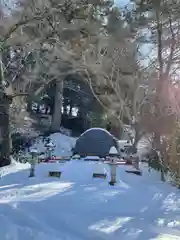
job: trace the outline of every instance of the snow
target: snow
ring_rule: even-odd
[[[73,159],[80,159],[82,157],[80,155],[76,154],[77,155],[73,155],[72,158]]]
[[[0,239],[5,240],[90,240],[117,240],[121,239],[126,240],[180,240],[180,194],[179,190],[167,184],[160,181],[160,177],[158,173],[153,170],[150,174],[146,165],[142,165],[143,172],[143,176],[138,176],[126,173],[127,166],[119,166],[117,169],[117,177],[118,183],[115,187],[108,184],[110,179],[109,172],[109,166],[103,163],[79,160],[74,160],[64,163],[56,163],[56,168],[62,171],[62,176],[60,179],[56,178],[49,178],[47,173],[54,164],[46,163],[38,164],[36,168],[36,178],[28,178],[29,172],[29,164],[21,164],[13,161],[11,165],[0,169],[1,176],[0,187]],[[107,172],[107,179],[93,179],[92,175],[94,171],[102,172]]]
[[[99,160],[102,159],[98,156],[87,156],[83,159],[86,160]]]
[[[109,152],[109,154],[112,154],[117,155],[118,153],[117,149],[113,146],[113,148],[112,146]]]
[[[93,173],[100,174],[108,174],[107,168],[106,168],[104,164],[101,163],[103,162],[97,162],[97,163],[92,166],[94,166]]]
[[[149,137],[144,137],[138,142],[137,147],[137,152],[140,159],[143,159],[146,154],[149,153],[152,148],[151,144],[148,138]]]
[[[180,191],[167,183],[160,182],[160,174],[155,171],[148,172],[148,167],[142,163],[141,168],[144,176],[139,176],[126,173],[125,170],[130,170],[133,166],[117,166],[117,186],[109,186],[110,176],[110,166],[100,161],[85,161],[81,160],[73,160],[65,162],[43,163],[36,165],[36,178],[28,178],[30,165],[18,163],[13,160],[11,165],[0,169],[0,220],[1,224],[0,233],[0,239],[5,240],[89,240],[117,240],[121,239],[126,240],[180,240]],[[71,150],[75,143],[76,139],[57,133],[50,136],[52,142],[56,145],[54,153],[57,156],[71,156]],[[61,171],[61,178],[53,178],[48,177],[49,171]],[[37,148],[40,153],[45,150],[43,141],[41,140],[32,147]],[[108,175],[106,179],[93,178],[93,173],[100,173]],[[86,157],[91,160],[98,159],[94,155]]]
[[[105,132],[109,135],[112,136],[106,129],[100,128],[91,128],[85,131],[85,132],[80,135],[80,137],[84,135],[85,134],[90,131],[95,131],[93,130],[97,131],[101,131]]]
[[[125,140],[118,140],[118,143],[119,149],[124,149],[126,147],[131,147],[132,145],[129,141]]]
[[[51,135],[50,136],[51,141],[55,144],[56,147],[54,151],[53,150],[53,155],[58,156],[64,157],[68,157],[72,155],[72,151],[71,151],[74,146],[75,146],[76,140],[75,138],[64,135],[60,133],[55,133]],[[36,143],[31,147],[36,148],[37,148],[39,152],[45,152],[46,148],[44,146],[45,143],[41,140],[40,141]]]

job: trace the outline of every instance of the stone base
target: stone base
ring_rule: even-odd
[[[35,177],[35,175],[29,175],[29,178]]]
[[[94,173],[93,174],[93,178],[99,178],[106,179],[107,175],[106,174]]]
[[[142,172],[138,170],[126,170],[127,173],[131,173],[137,175],[142,176]]]
[[[55,177],[60,178],[61,176],[61,172],[57,171],[50,171],[49,173],[49,177]]]
[[[110,180],[109,185],[114,186],[116,183],[117,182],[111,181]]]

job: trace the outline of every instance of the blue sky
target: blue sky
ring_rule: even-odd
[[[150,60],[149,61],[149,57],[151,57],[152,53],[152,45],[150,44],[145,44],[141,46],[140,50],[142,55],[142,59],[144,59],[140,62],[144,65],[148,65]],[[132,3],[130,3],[130,0],[114,0],[114,3],[121,8],[125,7],[126,6],[132,6]],[[145,34],[147,35],[146,29],[144,33]],[[149,56],[148,58],[146,57]]]
[[[115,4],[116,4],[121,7],[122,7],[126,6],[129,2],[129,0],[114,0]]]

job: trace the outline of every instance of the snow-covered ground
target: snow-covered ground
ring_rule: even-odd
[[[117,170],[117,176],[118,184],[115,186],[109,186],[109,166],[103,163],[78,160],[73,160],[63,163],[42,163],[36,166],[36,178],[28,178],[29,172],[29,164],[23,164],[13,161],[11,165],[0,169],[0,240],[86,240],[120,240],[118,239],[127,240],[180,240],[180,194],[179,190],[165,183],[161,183],[159,174],[153,171],[150,174],[144,164],[142,166],[143,172],[143,176],[130,175],[124,171],[130,167],[120,166]],[[75,144],[76,139],[58,133],[51,135],[51,140],[55,143],[56,147],[54,154],[57,156],[70,156],[72,148]],[[57,169],[63,173],[60,179],[52,178],[48,178],[48,172]],[[92,174],[99,173],[107,173],[107,179],[93,179]],[[32,147],[37,147],[39,152],[44,152],[44,144],[41,140]]]
[[[124,171],[129,167],[122,166],[118,167],[118,184],[115,186],[108,186],[109,174],[106,180],[92,178],[92,173],[101,168],[103,172],[109,173],[109,166],[95,162],[89,162],[80,160],[72,161],[56,165],[62,172],[62,178],[58,179],[48,177],[48,170],[54,165],[48,164],[41,164],[37,165],[36,174],[35,178],[28,178],[28,164],[17,164],[14,162],[11,166],[0,169],[1,174],[0,187],[0,239],[5,240],[90,240],[120,240],[118,239],[127,240],[135,239],[142,240],[173,240],[180,239],[180,194],[179,190],[167,184],[160,182],[160,177],[156,172],[148,173],[147,169],[143,166],[143,177],[129,174]]]

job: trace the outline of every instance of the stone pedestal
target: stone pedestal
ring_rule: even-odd
[[[112,163],[111,165],[110,163],[110,171],[111,179],[109,183],[111,185],[115,185],[116,181],[117,183],[116,176],[116,171],[117,165]]]
[[[32,178],[30,177],[35,177],[35,166],[31,164],[29,177]]]
[[[118,158],[118,152],[116,148],[117,147],[112,146],[109,152],[110,162],[109,164],[110,170],[111,179],[109,183],[111,185],[115,185],[116,181],[117,183],[116,178],[116,173],[117,163],[116,165]]]

